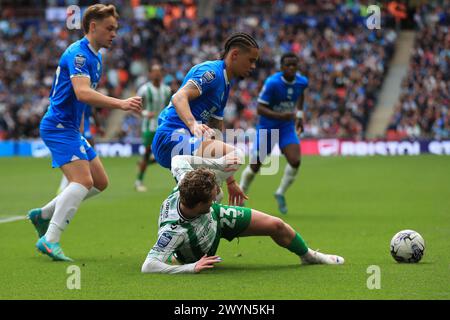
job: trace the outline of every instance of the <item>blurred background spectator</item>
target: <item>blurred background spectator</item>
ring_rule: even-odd
[[[226,128],[254,128],[257,121],[256,98],[266,78],[278,70],[280,56],[289,50],[298,54],[301,60],[300,72],[308,77],[310,85],[305,97],[305,137],[337,137],[353,139],[363,139],[373,109],[396,42],[395,23],[383,7],[383,29],[371,31],[364,25],[368,1],[345,1],[219,0],[215,1],[210,18],[199,18],[199,9],[194,1],[185,0],[170,4],[136,6],[140,1],[114,1],[121,15],[120,30],[112,48],[103,54],[104,70],[99,90],[109,95],[121,97],[138,88],[146,79],[147,68],[154,60],[162,63],[166,74],[164,81],[176,91],[184,76],[193,65],[219,57],[224,40],[234,31],[249,32],[256,38],[261,48],[257,69],[251,77],[235,84],[231,91],[224,117]],[[2,6],[0,22],[0,139],[37,138],[39,122],[48,105],[48,97],[59,57],[69,44],[82,37],[81,30],[68,30],[64,21],[47,21],[44,16],[37,18],[19,17],[14,6]],[[449,5],[447,0],[444,5],[436,7],[419,6],[414,18],[418,26],[422,26],[413,60],[418,69],[404,85],[405,95],[401,100],[394,126],[419,136],[427,132],[448,132],[448,116],[437,115],[437,110],[427,111],[427,116],[434,119],[431,124],[427,124],[422,114],[401,122],[406,108],[428,104],[448,106],[448,32],[443,29],[435,30],[428,22],[433,21],[441,26],[448,22]],[[139,139],[139,120],[128,114],[124,119],[121,132],[117,138],[132,140]],[[46,6],[90,5],[92,1],[54,1],[46,1]],[[431,90],[423,99],[417,91],[411,103],[405,91],[414,89]],[[102,119],[106,122],[110,111],[106,109],[100,109]],[[44,1],[27,1],[39,5]]]
[[[450,1],[445,1],[441,4],[425,4],[418,6],[414,15],[414,21],[416,22],[417,30],[414,48],[411,56],[408,74],[402,83],[402,91],[399,101],[395,107],[395,112],[387,129],[387,138],[392,139],[408,139],[420,137],[439,139],[450,139],[450,115],[449,111],[450,101],[450,35],[449,31],[450,21]]]

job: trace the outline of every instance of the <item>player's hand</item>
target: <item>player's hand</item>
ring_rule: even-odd
[[[205,124],[201,124],[196,122],[189,128],[191,133],[195,136],[200,138],[201,137],[210,138],[214,136],[215,136],[215,134],[214,130],[209,127]]]
[[[294,112],[284,112],[280,114],[280,120],[287,121],[295,120],[296,118],[296,113]]]
[[[121,109],[124,111],[131,111],[136,113],[140,115],[142,110],[142,98],[138,96],[134,96],[136,97],[131,97],[122,101]]]
[[[203,270],[213,268],[215,263],[218,263],[222,261],[222,259],[218,256],[208,256],[205,254],[196,264],[194,270],[197,274],[198,273]]]
[[[243,205],[245,200],[248,200],[248,196],[244,193],[235,180],[231,182],[227,182],[228,191],[229,197],[229,205],[236,206],[241,206]]]

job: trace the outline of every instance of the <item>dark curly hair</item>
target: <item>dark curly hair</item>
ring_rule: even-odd
[[[188,172],[183,178],[179,184],[180,199],[181,203],[191,209],[195,207],[198,203],[202,202],[206,202],[210,201],[213,195],[213,191],[217,186],[215,175],[213,171],[209,169],[205,168],[198,168],[198,169]]]

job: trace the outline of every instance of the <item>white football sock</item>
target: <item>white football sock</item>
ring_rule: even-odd
[[[64,174],[63,174],[58,191],[57,193],[59,194],[66,188],[69,183],[69,181]]]
[[[69,223],[75,214],[79,206],[82,201],[87,195],[89,190],[85,187],[79,183],[71,182],[63,191],[57,198],[55,207],[55,211],[52,218],[48,229],[45,235],[47,241],[52,242],[59,242],[61,234]]]
[[[289,186],[290,186],[295,179],[296,176],[298,171],[298,168],[294,168],[288,163],[286,166],[280,185],[276,192],[276,194],[284,195]]]
[[[102,192],[102,191],[94,187],[92,187],[87,194],[83,200],[84,201]]]
[[[53,215],[55,208],[56,202],[59,195],[58,195],[43,207],[40,209],[42,210],[41,217],[44,219],[50,219]]]
[[[247,193],[248,189],[256,174],[251,168],[249,164],[244,170],[241,176],[240,184],[240,188],[242,189],[244,193]]]
[[[41,217],[44,219],[49,219],[53,216],[55,209],[56,202],[59,195],[53,199],[47,204],[43,207],[41,208],[42,212]],[[98,189],[94,187],[92,187],[87,194],[83,201],[88,199],[102,192]]]

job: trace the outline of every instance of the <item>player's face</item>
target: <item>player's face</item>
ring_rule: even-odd
[[[291,57],[283,60],[283,65],[282,63],[281,69],[285,78],[289,79],[293,79],[294,78],[296,73],[298,70],[298,59],[293,57]]]
[[[246,50],[238,49],[237,50],[233,58],[235,66],[234,71],[235,76],[242,78],[248,77],[256,68],[256,62],[259,57],[259,50],[256,48],[251,48],[250,50]]]
[[[109,48],[112,44],[113,39],[115,38],[117,34],[118,24],[117,19],[112,16],[103,19],[94,21],[94,25],[93,28],[92,33],[95,38],[95,40],[101,47],[105,48]]]
[[[156,82],[161,82],[163,75],[162,71],[160,67],[152,67],[150,74],[150,79]]]

